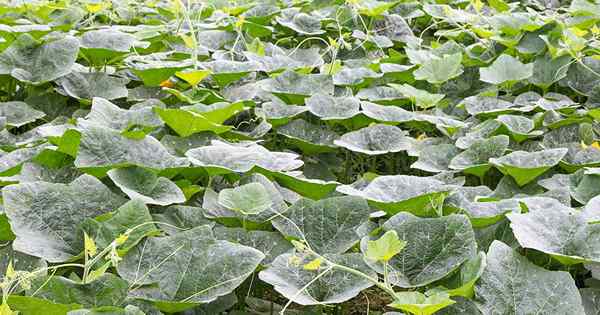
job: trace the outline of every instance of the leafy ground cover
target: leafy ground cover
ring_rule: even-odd
[[[183,314],[413,314],[417,315],[600,314],[600,4],[597,0],[299,1],[149,0],[79,1],[11,0],[0,3],[0,184],[3,190],[0,217],[0,315]]]

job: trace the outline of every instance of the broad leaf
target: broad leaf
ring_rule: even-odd
[[[224,189],[219,192],[218,200],[219,204],[231,210],[245,214],[257,214],[271,207],[272,201],[268,191],[261,183],[255,182],[228,189]]]
[[[378,239],[373,241],[368,241],[365,256],[369,259],[376,261],[387,262],[397,254],[406,246],[406,242],[400,241],[396,232],[392,230],[388,231]]]
[[[435,106],[446,96],[442,94],[438,94],[430,93],[425,90],[418,89],[408,84],[390,84],[390,86],[396,89],[406,97],[410,99],[417,107],[424,109],[430,108]]]
[[[90,100],[95,97],[100,97],[109,100],[128,97],[128,91],[125,85],[130,81],[127,79],[108,75],[103,72],[93,72],[89,73],[83,72],[71,72],[71,73],[57,80],[63,93],[74,98],[79,99]]]
[[[127,296],[128,285],[126,281],[113,274],[107,273],[92,282],[83,284],[76,281],[59,276],[51,276],[39,278],[34,280],[31,287],[28,291],[28,295],[36,292],[35,296],[55,303],[66,304],[80,304],[85,307],[94,307],[120,305],[124,302]]]
[[[186,200],[185,196],[178,186],[167,178],[158,176],[157,174],[147,169],[133,166],[134,167],[118,168],[110,170],[107,174],[112,181],[131,199],[137,199],[147,204],[153,204],[166,206],[175,203],[181,203]]]
[[[411,147],[412,143],[408,137],[406,132],[396,127],[382,124],[376,124],[342,135],[340,139],[333,141],[336,145],[347,149],[351,151],[362,153],[369,155],[378,155],[393,152],[398,152],[406,150]]]
[[[132,288],[131,295],[144,300],[153,301],[160,308],[171,313],[180,306],[189,308],[199,303],[207,303],[231,292],[247,278],[255,269],[265,256],[256,249],[224,241],[216,240],[208,226],[201,226],[171,236],[150,238],[128,252],[118,266],[118,272],[121,277],[129,282]]]
[[[483,140],[477,140],[472,143],[468,149],[457,155],[450,161],[449,168],[457,170],[461,170],[466,173],[475,175],[481,177],[483,177],[490,167],[488,163],[490,158],[497,158],[503,155],[507,148],[509,143],[509,138],[504,135],[499,135]]]
[[[399,239],[406,242],[406,247],[389,261],[388,269],[390,280],[395,285],[406,288],[423,286],[443,278],[456,269],[464,262],[476,255],[477,246],[474,233],[470,223],[466,216],[460,215],[452,215],[439,218],[419,218],[408,213],[402,212],[389,219],[383,226],[383,231],[395,231],[398,235]],[[367,249],[368,236],[361,241],[361,248],[364,253]],[[379,273],[383,273],[383,265],[370,263]]]
[[[304,99],[314,94],[319,93],[330,95],[333,94],[334,85],[331,76],[322,74],[318,74],[302,75],[288,70],[274,78],[266,80],[264,86],[265,90],[272,93],[277,96],[285,102],[289,104],[300,104],[304,102]]]
[[[476,286],[476,299],[481,309],[484,314],[528,314],[532,313],[557,314],[585,314],[580,296],[574,281],[568,272],[560,271],[550,271],[535,265],[500,241],[494,241],[489,248],[487,255],[487,266]]]
[[[79,42],[76,38],[68,36],[61,39],[45,42],[40,42],[28,34],[22,34],[11,45],[0,54],[0,74],[8,74],[20,81],[35,84],[39,84],[54,80],[69,73],[76,60],[79,49]]]
[[[121,135],[118,131],[93,124],[80,122],[80,128],[82,136],[77,157],[75,161],[75,167],[82,168],[94,172],[98,172],[103,173],[114,167],[135,165],[152,169],[159,170],[170,168],[185,167],[189,163],[183,158],[178,158],[169,154],[159,141],[149,135],[146,136],[141,139],[130,139]]]
[[[565,264],[574,264],[584,262],[600,262],[600,246],[597,245],[600,238],[600,227],[596,224],[588,224],[588,214],[574,211],[568,208],[562,209],[555,206],[546,206],[536,209],[529,206],[529,212],[521,214],[513,213],[507,214],[514,234],[520,245],[525,248],[531,248],[548,254]],[[597,208],[595,212],[600,212]]]
[[[336,119],[340,120],[344,119],[348,119],[358,114],[359,112],[360,103],[358,99],[353,97],[339,97],[339,98],[323,94],[315,94],[306,100],[306,105],[311,113],[319,117],[324,120],[331,120]]]
[[[80,254],[83,248],[83,235],[80,231],[80,224],[86,219],[95,217],[116,209],[125,201],[113,193],[97,179],[88,175],[83,175],[69,184],[58,184],[42,182],[34,182],[15,185],[3,189],[3,196],[6,214],[10,220],[12,229],[17,237],[13,245],[15,249],[34,256],[43,258],[50,262],[64,262]]]
[[[102,249],[124,235],[127,235],[127,239],[121,244],[119,244],[119,248],[123,254],[138,243],[142,238],[158,232],[156,226],[152,223],[153,219],[144,203],[138,200],[131,200],[120,207],[108,217],[104,214],[102,218],[92,219],[87,219],[83,224],[83,228],[95,242],[98,247]]]
[[[29,106],[27,103],[18,101],[14,101],[10,102],[4,102],[0,103],[0,117],[5,118],[5,124],[12,127],[20,127],[27,124],[35,121],[46,116],[43,112],[37,110]]]
[[[187,151],[186,155],[193,164],[206,168],[210,173],[246,172],[257,166],[270,171],[286,171],[295,169],[301,167],[303,162],[297,159],[297,155],[292,153],[276,152],[272,152],[259,145],[254,144],[245,146],[234,145],[222,142],[213,141],[211,145],[197,148]]]
[[[498,85],[506,83],[510,84],[522,80],[527,79],[533,75],[534,64],[523,64],[518,59],[506,54],[502,54],[488,67],[484,68],[480,68],[480,80],[489,83]]]
[[[282,214],[285,218],[275,218],[272,223],[274,227],[287,237],[305,240],[314,251],[321,254],[341,254],[345,252],[358,242],[361,236],[358,231],[359,227],[368,221],[370,210],[367,203],[362,198],[347,196],[322,199],[318,201],[304,198],[294,203],[286,212]]]
[[[448,294],[442,292],[433,294],[429,296],[419,292],[400,292],[397,293],[394,301],[389,306],[414,314],[425,315],[431,315],[444,308],[455,303],[454,301],[450,299]]]
[[[462,63],[462,53],[454,53],[456,54],[445,55],[438,57],[434,57],[423,64],[413,73],[417,80],[425,80],[432,84],[440,84],[445,82],[462,74],[463,72]]]
[[[515,151],[499,158],[490,158],[489,162],[498,168],[501,172],[514,178],[517,183],[521,186],[529,183],[552,167],[558,164],[562,158],[566,155],[567,149],[561,148],[559,149],[551,149],[533,152],[519,151]]]
[[[365,187],[356,188],[351,185],[345,185],[336,187],[338,191],[347,195],[362,197],[372,202],[375,206],[384,210],[392,214],[401,211],[406,211],[414,213],[421,216],[428,216],[435,215],[438,211],[439,204],[451,189],[442,182],[431,178],[403,175],[396,175],[394,176],[380,176],[376,178]]]
[[[301,257],[290,254],[283,254],[276,258],[269,268],[260,272],[258,276],[261,280],[274,286],[275,290],[287,298],[301,305],[309,305],[341,303],[351,299],[356,296],[363,290],[370,287],[374,284],[366,279],[342,270],[330,269],[325,265],[315,270],[307,270],[302,267],[315,257]],[[377,276],[364,262],[361,254],[352,253],[339,255],[326,255],[325,257],[337,264],[358,270],[371,277]]]

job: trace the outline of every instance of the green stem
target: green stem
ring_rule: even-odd
[[[391,287],[389,285],[388,276],[389,278],[388,270],[388,266],[387,262],[384,261],[383,269],[384,273],[384,283],[387,287]]]
[[[350,273],[363,278],[371,282],[378,287],[383,290],[391,296],[391,297],[396,298],[396,292],[393,291],[393,289],[382,283],[379,280],[357,270],[341,265],[328,261],[329,264],[334,268]]]

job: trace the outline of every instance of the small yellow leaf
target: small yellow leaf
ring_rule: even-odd
[[[127,241],[128,237],[128,235],[126,234],[120,234],[115,240],[115,241],[117,245],[121,245],[125,243]]]
[[[390,230],[378,239],[373,241],[368,241],[367,248],[365,254],[367,258],[377,261],[387,262],[397,254],[401,252],[406,245],[405,241],[399,239],[396,231]]]
[[[172,88],[175,87],[175,83],[169,79],[165,80],[160,83],[160,87]]]
[[[588,145],[582,140],[580,143],[580,145],[582,149],[587,149],[588,147]]]
[[[484,3],[480,0],[472,0],[471,3],[471,4],[476,11],[477,12],[479,13],[483,7],[484,5]]]
[[[296,266],[295,267],[299,266],[301,262],[301,258],[297,256],[293,255],[294,256],[290,256],[288,263],[292,266]]]
[[[195,47],[194,39],[190,36],[182,33],[183,34],[179,34],[179,37],[183,40],[186,47],[190,49],[194,49]]]
[[[337,59],[332,63],[327,63],[322,66],[322,67],[321,73],[331,74],[335,74],[342,70],[341,60]]]
[[[193,86],[195,86],[205,78],[212,73],[211,72],[210,70],[192,70],[190,71],[180,71],[175,73],[176,76],[181,79],[185,81],[189,84]]]
[[[99,12],[111,6],[111,4],[110,2],[106,2],[102,1],[104,2],[90,3],[86,4],[85,7],[88,12],[94,14]]]
[[[91,271],[88,275],[86,279],[85,278],[86,283],[92,282],[97,279],[101,276],[106,273],[106,270],[111,266],[111,262],[107,262],[101,266],[97,269]]]
[[[509,10],[510,8],[510,7],[505,1],[501,0],[488,0],[488,4],[497,11],[499,12],[503,12]]]
[[[244,16],[240,16],[239,18],[238,16],[237,22],[236,20],[235,26],[237,29],[241,29],[241,28],[245,22],[245,18]]]
[[[337,49],[338,47],[339,49],[339,44],[337,40],[332,38],[328,36],[328,41],[330,46]]]
[[[265,45],[261,42],[259,38],[255,38],[251,43],[247,45],[247,50],[260,56],[265,56]]]
[[[16,271],[15,271],[13,266],[12,261],[9,261],[9,263],[6,269],[5,273],[5,277],[8,279],[13,279],[17,275]]]
[[[0,305],[0,315],[15,315],[18,313],[11,310],[8,304],[2,303],[4,304]]]
[[[427,135],[424,133],[420,134],[416,139],[418,141],[422,141],[426,139],[427,139]]]
[[[590,146],[596,149],[600,150],[600,144],[596,141],[594,142],[590,145]]]
[[[97,252],[97,248],[95,243],[93,239],[87,235],[88,234],[84,232],[84,248],[86,253],[90,256],[94,256]]]
[[[480,37],[484,38],[488,38],[494,35],[494,34],[492,31],[481,28],[475,27],[470,28]]]
[[[592,34],[596,35],[600,35],[600,27],[599,29],[597,25],[595,25],[589,30],[593,33]]]
[[[13,267],[12,262],[13,261],[9,261],[9,263],[6,269],[5,276],[5,277],[9,279],[13,279],[15,277],[16,273]]]
[[[321,258],[317,258],[313,260],[305,264],[304,263],[303,269],[306,270],[312,270],[310,271],[318,270],[320,267],[322,263],[322,259]]]
[[[571,27],[569,30],[575,35],[578,37],[582,37],[586,35],[588,32],[585,30],[580,29],[576,27]]]
[[[172,0],[173,10],[175,14],[179,14],[184,8],[184,6],[181,0]]]
[[[296,249],[297,250],[301,252],[306,250],[307,248],[305,244],[299,241],[293,240],[291,242],[292,244]]]

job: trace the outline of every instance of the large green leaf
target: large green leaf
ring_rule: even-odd
[[[201,104],[193,106],[169,109],[165,109],[157,107],[155,111],[165,123],[181,136],[186,137],[199,132],[206,131],[212,131],[216,133],[222,133],[231,130],[232,126],[221,125],[226,119],[234,115],[244,109],[244,104],[240,102],[238,103],[225,103],[215,104],[211,106],[201,106]]]
[[[242,228],[230,228],[219,226],[213,229],[216,239],[225,240],[256,248],[265,254],[265,259],[261,262],[264,264],[271,264],[275,258],[282,254],[291,250],[292,246],[280,233],[276,232],[256,230],[257,231],[248,231]]]
[[[444,55],[440,57],[434,57],[423,64],[413,73],[417,80],[425,80],[432,84],[440,84],[445,82],[462,74],[463,72],[462,63],[462,53],[456,53],[454,54]]]
[[[340,139],[333,141],[338,146],[343,147],[351,151],[372,155],[378,155],[393,152],[398,152],[406,150],[411,147],[412,143],[408,137],[406,132],[396,127],[382,124],[376,124],[358,130],[347,133],[341,136]]]
[[[225,241],[216,240],[209,226],[200,226],[171,236],[150,238],[128,252],[118,266],[119,275],[130,283],[131,289],[130,294],[138,298],[154,302],[160,308],[168,312],[172,312],[178,307],[188,308],[199,303],[207,303],[231,292],[249,276],[263,259],[264,255],[259,250]]]
[[[274,227],[287,237],[298,239],[304,239],[315,252],[322,254],[341,254],[345,252],[360,240],[358,229],[361,225],[367,222],[371,211],[366,201],[359,197],[346,196],[322,199],[318,201],[303,198],[293,204],[282,216],[286,218],[275,218],[272,223]]]
[[[120,306],[125,300],[127,296],[128,284],[126,281],[111,273],[106,273],[90,283],[83,283],[59,276],[51,276],[39,278],[34,280],[31,287],[26,291],[30,295],[35,292],[35,296],[55,303],[66,304],[80,304],[85,307],[116,306]]]
[[[139,127],[152,129],[162,126],[163,124],[159,118],[153,111],[152,107],[148,106],[132,107],[128,109],[123,109],[105,99],[98,97],[92,98],[92,105],[90,113],[86,117],[86,119],[102,126],[121,131],[125,131],[132,127]]]
[[[256,182],[254,182],[229,189],[224,189],[219,192],[218,203],[228,209],[245,214],[258,214],[270,208],[272,204],[272,200],[268,190],[260,183]]]
[[[139,200],[131,200],[120,207],[109,216],[104,214],[101,218],[91,219],[86,219],[83,224],[83,228],[86,232],[95,242],[98,247],[104,248],[123,235],[127,235],[127,239],[123,243],[119,245],[119,250],[124,253],[139,242],[143,238],[154,233],[159,232],[153,222],[152,224],[153,219],[144,203]]]
[[[13,101],[11,102],[4,102],[0,103],[0,117],[5,118],[5,124],[9,126],[16,127],[20,127],[44,117],[46,114],[29,106],[27,103],[18,101]]]
[[[205,216],[210,218],[221,219],[237,218],[243,226],[247,222],[262,222],[270,220],[274,218],[280,213],[285,211],[287,207],[282,195],[275,184],[262,174],[255,173],[243,177],[239,182],[239,186],[231,189],[227,188],[218,193],[209,188],[205,190],[203,198],[202,206],[205,210]],[[260,190],[261,196],[256,196],[252,194],[244,193],[254,189]],[[263,188],[258,188],[259,184]],[[237,196],[231,197],[232,194]],[[253,209],[249,208],[256,207]]]
[[[530,138],[538,137],[542,135],[543,131],[539,130],[535,130],[535,125],[534,121],[526,117],[515,115],[501,115],[497,117],[497,120],[503,124],[505,129],[507,130],[512,139],[518,143],[520,143]]]
[[[305,35],[316,35],[324,33],[325,31],[321,29],[321,22],[319,18],[303,12],[300,12],[300,8],[288,8],[290,9],[282,10],[280,15],[275,18],[278,23],[295,31],[300,34]]]
[[[96,124],[79,121],[79,129],[82,135],[77,157],[75,161],[75,166],[93,172],[104,173],[114,167],[135,165],[152,169],[159,170],[171,168],[184,167],[189,164],[187,159],[175,157],[168,153],[161,143],[153,137],[148,135],[140,139],[131,139],[124,136],[118,131],[100,126]]]
[[[62,92],[67,95],[77,99],[81,99],[90,100],[95,97],[100,97],[109,100],[128,97],[128,92],[126,85],[129,81],[128,79],[119,77],[111,76],[103,72],[71,72],[71,73],[58,79],[57,82],[60,86]]]
[[[8,74],[20,81],[35,84],[39,84],[57,79],[69,73],[76,60],[79,49],[79,42],[76,38],[68,36],[61,39],[53,40],[46,42],[40,42],[28,34],[22,34],[6,49],[0,55],[0,74]]]
[[[432,178],[403,175],[397,175],[393,176],[380,176],[376,178],[365,187],[354,187],[350,185],[337,186],[338,191],[347,195],[362,197],[372,202],[375,206],[393,214],[402,211],[407,211],[422,216],[432,216],[438,213],[439,204],[451,189],[451,188],[440,181]]]
[[[272,79],[268,79],[264,82],[263,89],[274,94],[280,98],[285,102],[289,104],[302,104],[306,98],[314,94],[319,93],[330,95],[333,94],[334,87],[331,75],[317,74],[304,75],[288,70]]]
[[[131,199],[138,199],[148,204],[153,204],[166,206],[175,203],[181,203],[186,200],[185,196],[178,186],[167,178],[158,176],[153,172],[147,169],[133,166],[134,167],[118,168],[110,170],[107,174],[116,185]]]
[[[19,311],[19,314],[26,315],[37,315],[42,313],[49,315],[63,315],[72,310],[80,309],[83,305],[79,304],[67,304],[55,303],[41,298],[28,296],[12,295],[8,297],[8,304],[13,311]]]
[[[533,75],[534,64],[524,64],[512,56],[506,54],[502,54],[488,67],[484,68],[480,68],[480,80],[493,84],[502,84],[506,83],[510,84],[518,81],[527,79]]]
[[[358,114],[359,112],[360,103],[358,99],[353,97],[341,97],[337,98],[326,94],[314,94],[306,100],[306,105],[311,113],[317,116],[323,120],[334,120],[348,119]]]
[[[182,137],[186,137],[199,132],[208,131],[212,131],[218,134],[226,132],[232,129],[232,126],[227,126],[211,120],[201,113],[198,113],[190,110],[180,109],[164,109],[156,107],[154,110],[167,125],[174,130]]]
[[[193,164],[206,168],[209,172],[216,173],[246,172],[257,166],[270,171],[286,171],[295,169],[301,167],[304,162],[297,160],[298,155],[292,153],[276,152],[272,152],[259,145],[254,144],[246,146],[229,144],[224,142],[213,141],[209,146],[200,147],[187,151],[186,155]]]
[[[124,33],[120,31],[112,29],[101,29],[99,30],[93,30],[85,32],[81,37],[80,41],[82,54],[88,61],[94,65],[99,66],[111,63],[117,61],[130,51],[134,46],[137,40],[135,36],[130,34]]]
[[[418,160],[409,166],[412,168],[418,169],[433,173],[438,173],[448,171],[451,160],[461,151],[452,144],[441,143],[443,144],[425,146],[417,153],[418,157]]]
[[[390,86],[396,89],[406,97],[410,99],[416,106],[420,108],[425,109],[433,107],[443,99],[445,95],[441,94],[430,93],[425,90],[418,89],[408,84],[390,84]]]
[[[458,268],[461,264],[475,256],[477,247],[473,230],[467,217],[463,215],[452,215],[439,218],[419,218],[409,213],[403,212],[394,216],[384,223],[382,227],[384,231],[396,231],[400,239],[407,243],[405,248],[390,260],[388,268],[390,280],[395,285],[406,288],[423,286],[443,278],[450,273]],[[380,273],[384,272],[383,264],[370,262],[368,263]],[[361,249],[365,252],[369,237],[365,237],[361,242]]]
[[[550,271],[535,265],[500,241],[494,241],[489,248],[487,255],[487,267],[476,285],[476,299],[483,314],[585,314],[580,296],[574,281],[568,272],[560,271]]]
[[[189,206],[174,205],[166,208],[163,213],[153,214],[154,220],[161,223],[157,223],[166,234],[172,235],[184,230],[190,229],[198,226],[205,225],[214,226],[214,222],[209,220],[204,214],[204,210],[202,208]]]
[[[314,270],[306,270],[303,266],[316,258],[312,256],[296,256],[292,254],[283,254],[275,259],[269,268],[260,272],[258,278],[274,286],[275,290],[287,298],[301,305],[313,305],[325,303],[330,304],[344,302],[356,296],[363,290],[370,287],[374,284],[362,277],[341,270],[333,269],[328,270],[325,264]],[[355,269],[371,277],[377,276],[364,262],[361,254],[351,253],[352,254],[324,255],[327,259],[344,266]]]
[[[490,158],[489,162],[498,168],[501,172],[514,178],[517,183],[521,186],[529,183],[552,167],[558,164],[562,158],[566,155],[568,149],[562,148],[558,149],[551,149],[533,152],[519,151],[515,151],[499,158]]]
[[[482,116],[490,116],[499,115],[504,113],[508,113],[512,112],[515,105],[503,99],[489,96],[471,96],[464,99],[461,102],[464,107],[469,114],[475,116],[477,115]]]
[[[551,207],[544,206],[537,209],[529,207],[529,212],[521,214],[513,213],[507,214],[514,234],[520,245],[525,248],[531,248],[548,254],[565,264],[571,264],[585,262],[600,262],[600,246],[597,245],[600,238],[600,227],[596,224],[588,224],[588,218],[592,213],[579,212],[569,209],[562,209],[555,206]],[[600,209],[594,209],[597,214]]]
[[[557,82],[566,76],[569,68],[568,66],[572,59],[568,56],[562,56],[557,58],[553,58],[547,54],[542,56],[538,56],[533,63],[533,71],[532,75],[529,79],[530,82],[544,89],[549,88],[553,83]]]
[[[95,217],[116,209],[125,201],[113,193],[97,179],[88,175],[83,175],[69,184],[60,184],[41,182],[24,183],[3,188],[3,195],[5,210],[16,238],[13,245],[15,249],[34,256],[43,258],[50,262],[64,262],[80,254],[83,248],[83,236],[80,230],[81,223],[86,219]]]
[[[388,306],[415,314],[419,314],[428,315],[433,314],[446,307],[455,303],[452,299],[449,298],[448,294],[443,292],[435,293],[429,296],[419,292],[399,292],[392,303]]]
[[[289,123],[278,128],[277,129],[277,133],[289,139],[289,141],[299,148],[307,154],[332,151],[336,146],[333,141],[339,136],[335,132],[324,126],[314,124],[302,119],[295,119]]]
[[[383,75],[368,68],[363,67],[359,67],[353,68],[344,67],[335,73],[332,78],[335,85],[344,86],[355,86],[362,85],[369,82],[373,79],[378,78]]]
[[[191,60],[180,61],[160,60],[164,57],[159,54],[154,54],[141,56],[137,55],[128,57],[125,62],[131,69],[134,74],[142,80],[145,85],[154,87],[155,86],[160,86],[161,83],[168,79],[177,72],[182,70],[191,66]]]
[[[490,167],[488,163],[490,158],[497,158],[503,155],[507,148],[509,143],[509,138],[504,135],[499,135],[487,139],[474,141],[468,149],[457,155],[451,160],[449,166],[451,169],[460,170],[466,173],[475,175],[481,177],[483,177]]]

